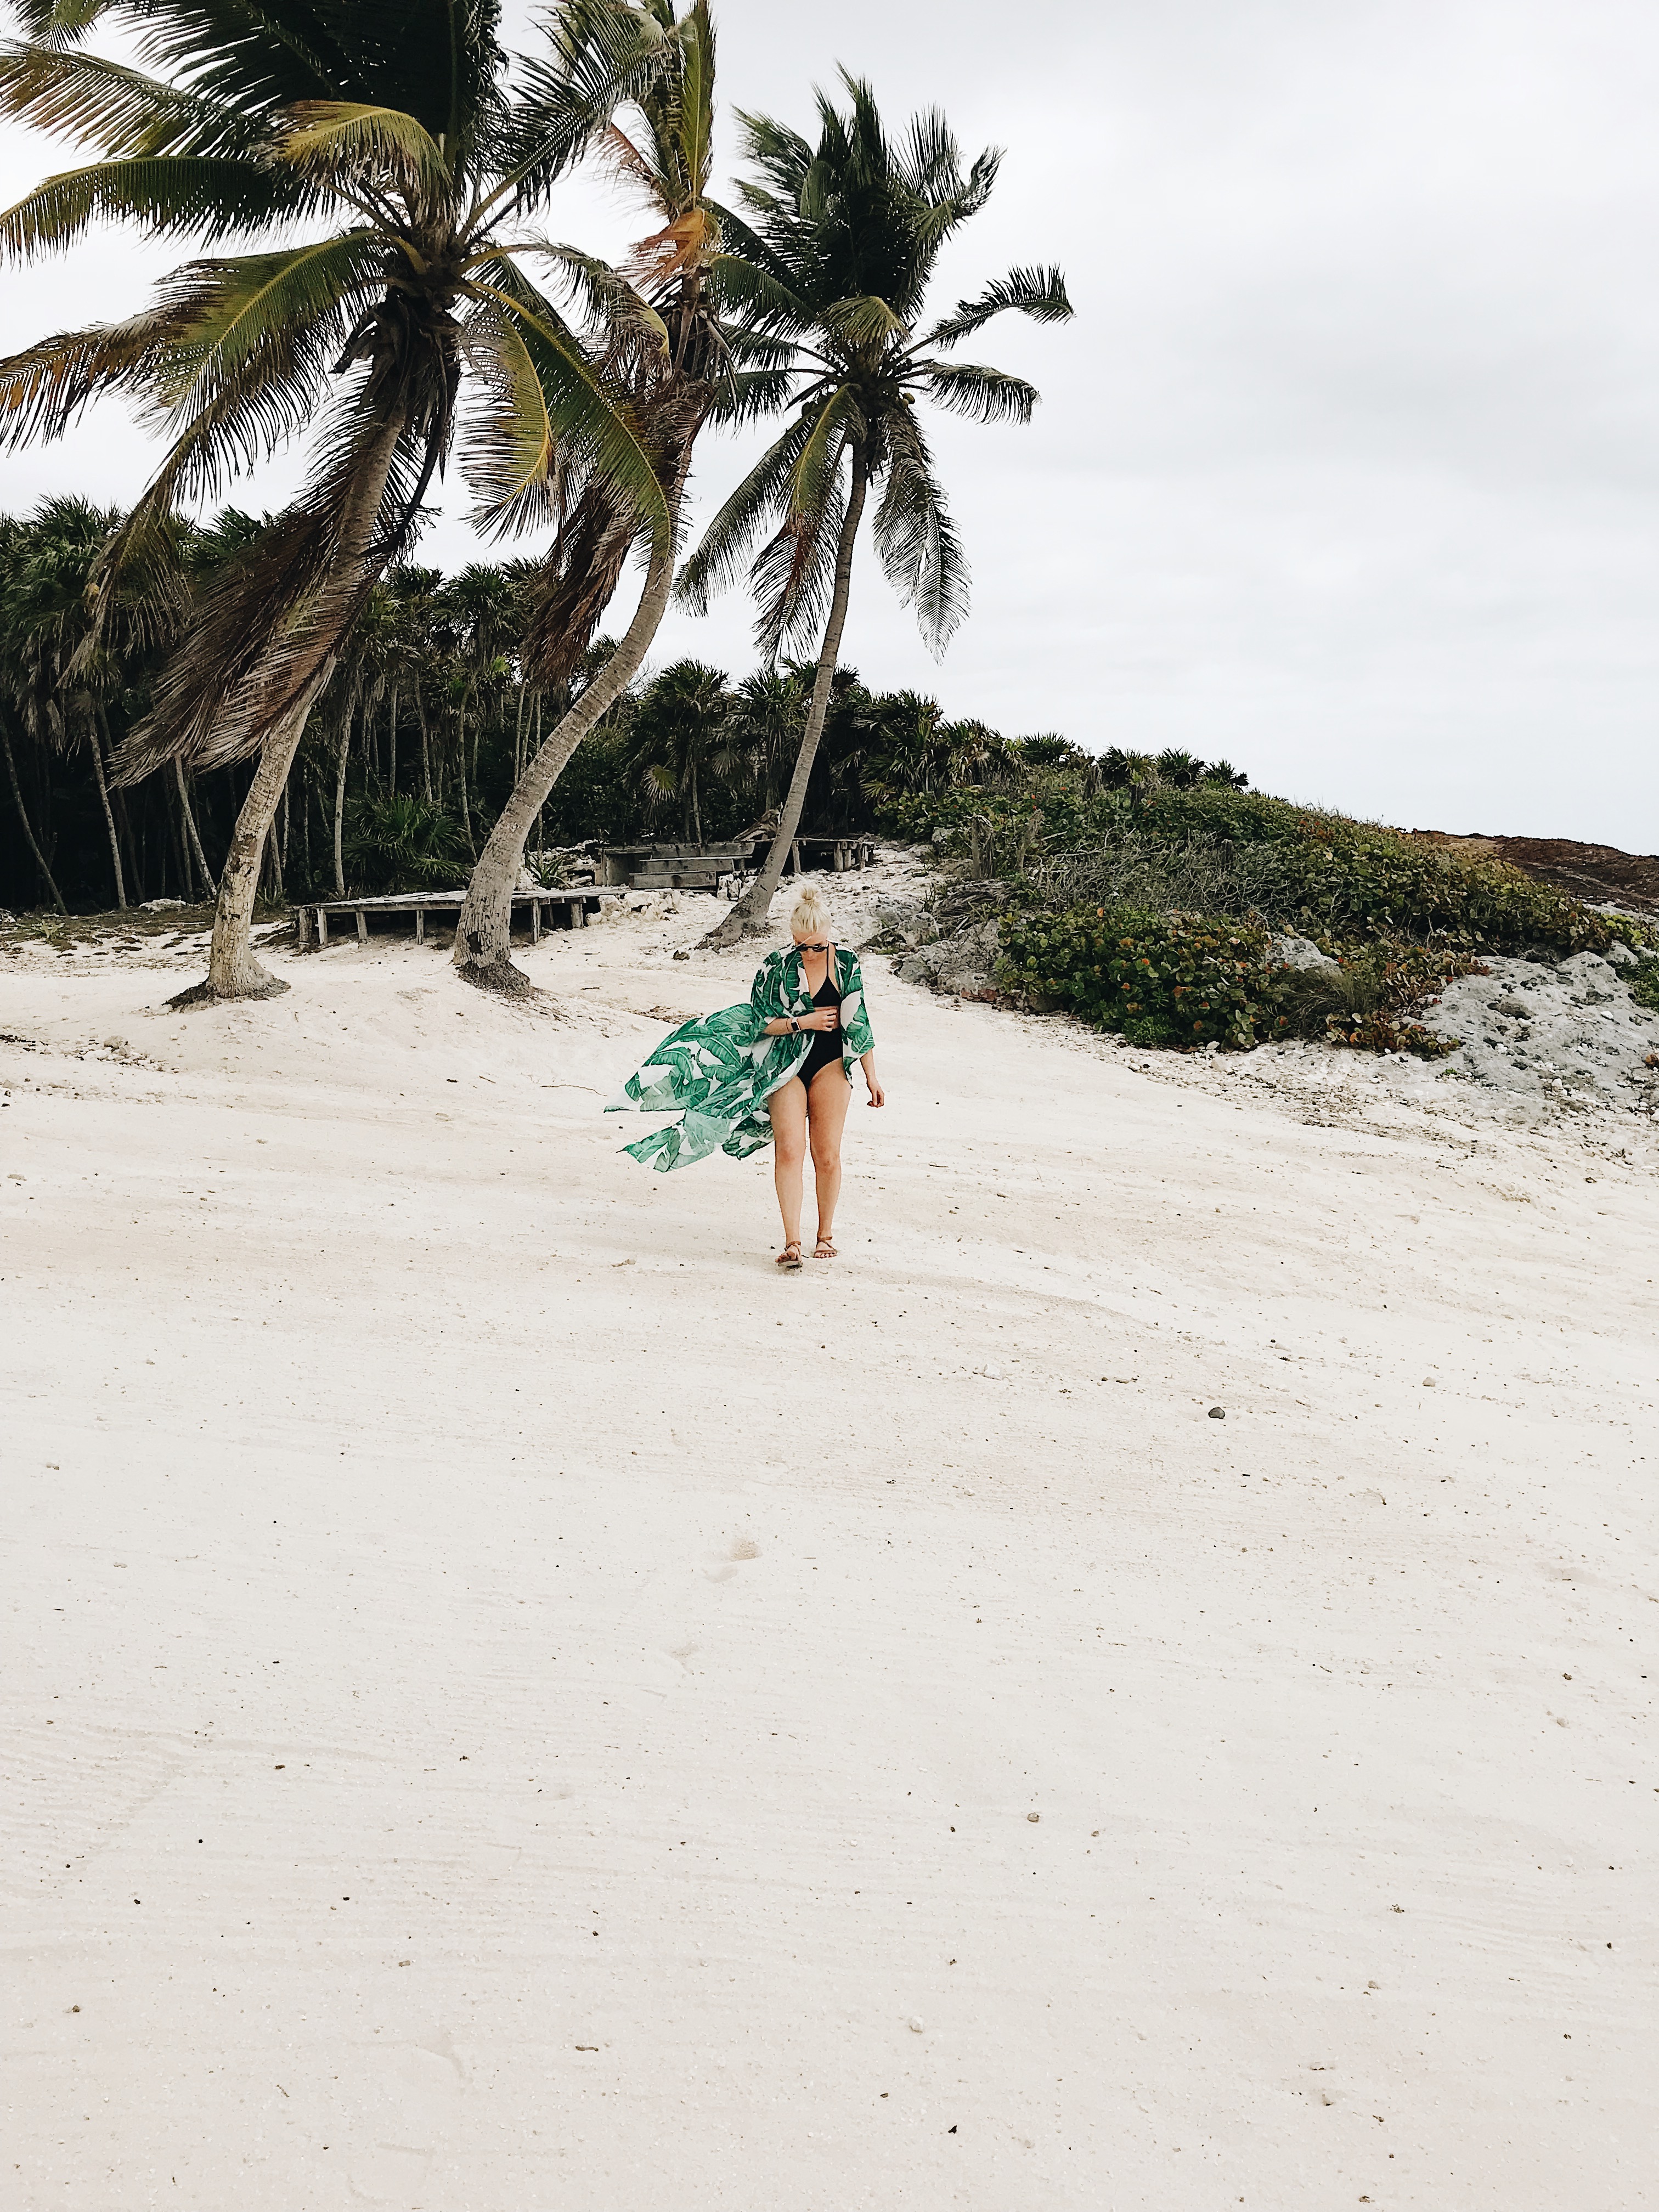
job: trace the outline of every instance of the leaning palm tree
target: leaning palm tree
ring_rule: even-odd
[[[605,363],[607,380],[653,463],[676,526],[697,434],[708,421],[739,422],[777,404],[788,383],[767,348],[720,318],[706,280],[720,231],[708,192],[713,158],[714,35],[707,0],[696,0],[678,18],[672,0],[636,0],[641,40],[655,31],[660,62],[632,99],[628,133],[613,123],[599,145],[622,182],[642,196],[658,228],[638,245],[625,271],[635,313],[617,313],[617,342]],[[641,599],[614,652],[530,757],[480,856],[454,935],[453,963],[465,979],[484,988],[523,994],[532,986],[508,957],[511,907],[529,835],[565,764],[641,668],[670,600],[675,550],[659,537],[652,538]],[[540,690],[565,695],[641,535],[638,520],[603,478],[590,479],[564,510],[555,545],[532,590],[524,651],[527,677]],[[635,337],[641,324],[662,334],[662,344],[641,347]]]
[[[790,641],[818,640],[811,706],[769,856],[752,885],[706,943],[723,945],[765,931],[768,911],[798,828],[831,692],[848,605],[855,543],[867,498],[878,494],[872,534],[888,580],[916,611],[926,641],[939,653],[967,610],[967,568],[916,411],[918,396],[975,421],[1028,422],[1039,395],[1029,382],[991,368],[947,362],[940,355],[1009,308],[1049,323],[1073,313],[1059,269],[1017,269],[919,333],[929,283],[943,244],[987,203],[1001,156],[988,150],[964,173],[957,143],[936,113],[915,118],[902,145],[889,141],[868,84],[843,75],[852,106],[844,116],[820,93],[817,145],[766,117],[744,116],[748,154],[757,173],[739,187],[749,221],[725,214],[713,282],[793,372],[799,412],[719,511],[680,577],[679,592],[697,612],[738,573],[765,522],[779,525],[751,564],[762,651],[773,661]]]
[[[280,987],[252,958],[250,926],[264,847],[310,708],[372,584],[399,551],[459,432],[484,522],[550,509],[559,472],[604,482],[654,543],[668,544],[669,512],[645,450],[603,394],[581,338],[523,269],[544,242],[520,229],[623,95],[649,81],[661,40],[642,37],[638,11],[599,0],[565,0],[552,20],[550,51],[510,75],[492,0],[21,0],[27,40],[0,52],[0,113],[69,136],[100,158],[46,181],[0,217],[0,252],[21,259],[73,243],[96,217],[135,221],[153,237],[241,241],[257,250],[191,260],[163,282],[152,305],[129,320],[52,337],[0,363],[0,441],[56,435],[106,392],[133,398],[171,441],[159,471],[105,555],[107,581],[181,500],[204,493],[293,437],[312,435],[306,488],[204,593],[119,764],[126,781],[181,757],[205,767],[258,757],[221,879],[206,999],[263,995]],[[133,27],[140,68],[82,52],[80,37],[106,11]],[[478,398],[457,424],[465,372],[471,369]]]

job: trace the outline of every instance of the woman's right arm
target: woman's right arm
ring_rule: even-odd
[[[833,1009],[816,1009],[799,1017],[774,1012],[763,1022],[760,1034],[771,1038],[808,1030],[829,1030],[837,1025],[838,1017]],[[781,994],[777,987],[777,968],[770,960],[757,970],[751,989],[751,1005],[757,1012],[764,1015],[781,1003]]]

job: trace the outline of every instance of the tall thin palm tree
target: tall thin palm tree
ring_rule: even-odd
[[[114,392],[135,399],[170,439],[164,461],[105,556],[112,576],[170,510],[302,433],[313,438],[304,491],[217,579],[199,604],[119,766],[129,781],[173,758],[206,766],[258,757],[222,877],[205,998],[259,996],[280,987],[252,957],[250,926],[264,849],[310,708],[367,591],[398,552],[458,433],[486,524],[550,512],[559,471],[605,482],[654,544],[669,547],[669,509],[642,444],[604,396],[582,337],[524,270],[544,243],[523,228],[622,96],[647,84],[659,60],[635,10],[601,0],[563,0],[549,49],[510,75],[494,0],[21,0],[27,39],[0,53],[0,114],[57,131],[96,151],[90,165],[51,178],[0,217],[0,252],[23,259],[73,243],[96,217],[134,221],[152,236],[246,242],[258,250],[187,262],[131,319],[52,337],[0,363],[0,440],[59,435],[92,398]],[[131,24],[143,66],[131,67],[81,51],[83,33],[105,11]],[[471,369],[477,398],[457,425],[464,374]]]
[[[1028,422],[1039,396],[1029,381],[991,368],[950,362],[940,356],[1006,309],[1052,323],[1073,313],[1059,269],[1017,268],[924,329],[919,329],[939,250],[988,201],[1001,155],[988,150],[964,172],[957,143],[937,113],[915,117],[902,143],[890,141],[868,84],[842,74],[851,107],[845,115],[819,93],[817,144],[761,115],[743,118],[753,175],[739,186],[747,220],[726,213],[712,282],[790,371],[799,413],[719,511],[680,576],[679,592],[696,611],[739,573],[763,526],[778,524],[750,568],[759,605],[757,637],[769,660],[792,641],[818,638],[811,702],[793,772],[768,858],[747,893],[706,942],[719,945],[766,931],[768,910],[798,829],[830,695],[847,613],[855,544],[867,499],[878,495],[872,536],[889,582],[915,611],[927,641],[939,653],[968,608],[967,568],[916,410],[920,397],[977,422]]]
[[[626,759],[652,801],[672,799],[678,803],[684,838],[702,844],[701,781],[711,769],[717,774],[732,757],[730,723],[733,703],[724,671],[687,659],[665,668],[644,694],[632,724]]]
[[[755,801],[763,817],[778,806],[786,769],[798,750],[810,696],[810,684],[799,669],[771,667],[756,671],[736,685],[731,726],[734,753],[746,761],[750,773]]]
[[[463,830],[469,853],[477,854],[471,814],[472,798],[476,791],[479,728],[475,717],[470,756],[468,747],[468,714],[479,690],[503,684],[511,673],[508,651],[518,644],[520,611],[513,580],[501,566],[471,562],[446,585],[444,596],[456,633],[453,680],[458,715],[459,786]]]

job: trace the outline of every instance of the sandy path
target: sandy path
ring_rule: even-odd
[[[853,1119],[842,1264],[781,1282],[770,1268],[769,1158],[654,1177],[615,1153],[641,1126],[593,1111],[672,1012],[739,996],[752,962],[668,959],[672,923],[562,936],[529,957],[569,1010],[557,1026],[480,1000],[428,950],[350,947],[301,964],[287,999],[190,1020],[153,1013],[168,979],[105,955],[15,963],[0,976],[0,1048],[6,1569],[7,2204],[213,2212],[657,2212],[1340,2207],[1618,2212],[1654,2202],[1655,1751],[1655,1188],[1634,1166],[1432,1126],[1308,1127],[1211,1069],[1190,1089],[1142,1074],[1069,1031],[869,980],[891,1105]]]

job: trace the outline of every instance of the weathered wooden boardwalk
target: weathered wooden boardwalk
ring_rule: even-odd
[[[320,951],[328,946],[330,918],[354,917],[357,940],[367,943],[370,915],[411,915],[416,941],[423,941],[428,915],[459,914],[466,896],[464,889],[452,891],[403,893],[375,896],[296,902],[301,951]],[[590,915],[599,913],[603,899],[622,896],[618,890],[586,885],[567,890],[534,890],[514,892],[512,903],[514,916],[527,909],[532,942],[540,939],[545,908],[550,926],[569,928],[586,927]]]
[[[700,846],[662,842],[603,848],[597,860],[601,881],[639,890],[686,889],[726,890],[734,895],[737,888],[763,861],[769,840],[750,837],[736,843]],[[799,836],[791,845],[789,874],[816,866],[837,873],[872,865],[875,841],[861,835],[810,835]]]

